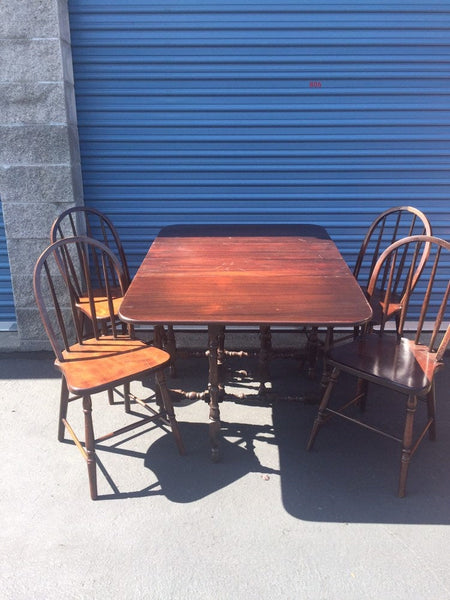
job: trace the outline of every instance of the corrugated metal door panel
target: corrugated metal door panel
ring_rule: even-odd
[[[6,327],[10,329],[16,320],[12,287],[9,261],[6,242],[6,238],[4,225],[2,208],[0,203],[0,331]]]
[[[69,0],[79,127],[86,204],[107,212],[117,224],[134,271],[160,227],[176,222],[271,222],[306,221],[325,225],[351,266],[369,223],[383,210],[401,204],[412,204],[427,213],[438,236],[450,238],[450,5],[446,2],[291,2],[261,0],[242,3],[207,0],[201,2],[169,1]]]

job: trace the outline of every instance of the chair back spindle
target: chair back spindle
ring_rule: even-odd
[[[411,206],[398,206],[390,209],[380,214],[373,222],[367,232],[360,249],[353,272],[355,276],[363,287],[367,288],[369,281],[379,257],[383,251],[397,240],[414,235],[432,235],[431,225],[423,212]],[[402,275],[403,271],[400,267],[408,263],[407,248],[402,248],[402,260],[398,264],[396,285],[392,292],[401,296],[404,292],[405,279]],[[380,289],[385,290],[389,272],[389,265],[385,264],[378,285]],[[413,285],[414,286],[426,261],[426,254],[423,253],[414,274]]]
[[[410,257],[404,283],[400,317],[397,328],[397,333],[400,338],[403,334],[408,313],[413,306],[420,306],[420,312],[415,329],[416,330],[414,344],[425,344],[430,352],[439,352],[442,356],[448,343],[449,334],[448,330],[449,308],[448,304],[450,289],[449,278],[445,274],[445,267],[449,258],[450,243],[434,236],[420,235],[414,235],[396,241],[381,254],[374,268],[367,291],[369,300],[379,287],[379,280],[384,278],[386,265],[390,265],[384,293],[380,301],[382,316],[380,323],[380,334],[384,331],[386,321],[389,317],[388,308],[395,289],[397,271],[404,268],[403,258],[406,253]],[[420,279],[416,278],[417,269],[425,254],[428,260],[421,266]],[[417,281],[423,281],[424,286],[416,286]],[[425,343],[425,336],[430,339]]]
[[[123,294],[125,289],[125,277],[118,259],[109,248],[100,242],[89,237],[79,236],[80,237],[64,238],[54,243],[42,253],[35,267],[34,284],[34,293],[44,326],[58,360],[63,361],[63,351],[68,352],[75,341],[82,345],[84,339],[81,314],[79,310],[77,290],[80,289],[80,278],[85,285],[83,293],[87,295],[92,315],[94,338],[99,339],[102,334],[102,326],[97,316],[95,296],[101,288],[108,308],[112,326],[112,336],[116,338],[120,335],[115,324],[113,298],[114,281],[118,281]],[[90,267],[95,256],[99,266],[98,272],[93,273]],[[75,258],[81,260],[80,269],[75,267]]]
[[[68,209],[61,213],[52,225],[50,237],[52,242],[65,237],[87,236],[98,240],[113,251],[113,252],[120,260],[125,279],[126,284],[129,285],[130,279],[130,275],[127,261],[123,245],[115,227],[110,219],[104,214],[93,208],[75,206]],[[93,263],[92,268],[96,269],[100,268],[100,265]],[[111,275],[114,276],[114,269],[111,269]],[[120,285],[117,280],[115,285]]]

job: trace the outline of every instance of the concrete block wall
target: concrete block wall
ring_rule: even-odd
[[[55,217],[68,206],[83,203],[81,173],[76,114],[67,0],[9,0],[2,5],[0,24],[0,121],[0,197],[2,204],[16,310],[18,333],[18,347],[23,350],[35,350],[48,348],[47,338],[41,326],[32,290],[32,274],[36,259],[49,242],[50,227]]]

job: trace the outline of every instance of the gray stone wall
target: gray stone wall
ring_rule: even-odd
[[[36,259],[49,242],[50,227],[55,217],[68,206],[82,203],[82,186],[76,116],[67,0],[7,0],[0,9],[0,133],[0,189],[16,310],[20,350],[35,350],[48,347],[35,304],[32,288],[32,274]]]

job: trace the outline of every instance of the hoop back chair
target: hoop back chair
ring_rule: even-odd
[[[58,440],[63,441],[66,428],[87,462],[91,499],[97,499],[97,488],[95,444],[155,420],[160,420],[170,425],[180,454],[184,451],[169,392],[165,384],[164,368],[169,365],[170,355],[161,349],[149,346],[115,326],[113,289],[118,282],[119,288],[123,293],[127,281],[119,261],[110,249],[100,242],[85,236],[60,239],[47,248],[37,261],[34,272],[34,293],[42,321],[55,355],[55,365],[62,374],[62,380],[58,434]],[[148,411],[149,415],[142,415],[135,421],[120,429],[95,439],[92,418],[92,395],[104,391],[112,393],[118,385],[123,385],[125,409],[129,414],[131,397]],[[156,375],[158,410],[154,410],[144,401],[130,395],[130,383],[144,378],[152,374]],[[83,332],[76,291],[81,275],[86,286],[87,299],[93,318],[93,336],[87,339]],[[81,443],[67,419],[68,403],[82,398],[85,428],[85,443]],[[109,335],[102,334],[102,327],[97,316],[97,297],[93,294],[100,284],[103,291],[102,319],[106,309],[112,324]],[[90,266],[93,263],[98,265],[94,282]],[[83,274],[76,272],[75,259],[79,260]]]
[[[105,215],[96,209],[78,206],[69,208],[59,215],[51,227],[50,238],[51,243],[61,239],[83,235],[99,240],[110,249],[119,258],[124,277],[124,290],[128,288],[130,280],[129,268],[123,246],[119,236],[111,220]],[[107,333],[107,324],[110,320],[109,309],[105,304],[105,300],[102,291],[93,289],[93,295],[96,312],[96,319],[101,323],[103,332]],[[89,320],[94,321],[91,306],[84,288],[77,286],[76,291],[78,298],[78,308]],[[123,294],[117,281],[113,282],[112,290],[114,309],[114,318],[116,321]],[[98,266],[95,262],[91,267],[98,270]],[[76,266],[80,267],[81,263]]]
[[[364,291],[367,292],[368,286],[377,261],[383,251],[397,240],[414,235],[432,235],[432,229],[428,219],[422,211],[410,206],[397,206],[389,209],[380,214],[371,224],[360,247],[353,273]],[[407,273],[404,267],[409,264],[407,253],[413,251],[409,245],[404,245],[400,251],[402,255],[397,265],[396,274],[390,294],[390,303],[385,312],[384,318],[395,318],[397,326],[402,304],[402,299],[405,293],[408,279]],[[385,262],[376,286],[369,299],[374,313],[372,324],[379,324],[381,317],[379,302],[382,297],[386,287],[389,270],[389,264]],[[429,246],[424,244],[410,285],[413,290],[426,263]]]
[[[397,206],[389,209],[380,214],[371,224],[360,247],[353,272],[366,296],[369,283],[375,266],[382,252],[397,240],[414,235],[432,235],[432,227],[426,215],[422,211],[411,206]],[[395,325],[397,329],[407,283],[407,273],[405,267],[408,263],[408,252],[413,252],[408,245],[402,249],[402,256],[398,263],[395,280],[390,295],[389,307],[385,309],[384,319],[395,319]],[[375,289],[368,299],[374,315],[369,326],[379,325],[382,317],[380,303],[385,291],[388,274],[389,264],[385,263]],[[420,258],[417,262],[411,285],[412,292],[419,278],[427,259],[428,245],[424,245],[421,250]],[[333,330],[329,327],[324,346],[325,354],[333,342]],[[356,337],[360,331],[360,327],[355,327],[353,334],[341,337],[339,343],[351,337]]]
[[[111,220],[104,214],[96,209],[83,206],[76,206],[68,209],[61,213],[54,222],[51,228],[50,238],[51,242],[68,237],[83,235],[99,240],[114,252],[119,259],[124,275],[124,289],[127,290],[131,279],[126,255],[119,235]],[[175,375],[175,363],[174,358],[176,351],[176,342],[173,327],[168,324],[166,332],[163,326],[158,327],[157,335],[171,355],[170,372]],[[109,310],[105,305],[102,290],[94,290],[93,294],[97,320],[101,324],[103,333],[107,333],[110,320]],[[92,322],[92,310],[84,289],[80,288],[77,290],[78,296],[78,309]],[[123,294],[118,285],[113,285],[112,289],[114,309],[114,318],[117,322],[119,309],[123,298]]]
[[[431,441],[436,437],[435,414],[435,375],[443,365],[444,354],[450,341],[450,332],[448,303],[450,286],[448,275],[450,242],[431,236],[417,235],[399,240],[388,247],[380,256],[374,267],[367,291],[369,298],[374,296],[388,264],[388,274],[381,306],[382,310],[379,331],[374,331],[369,328],[355,339],[332,347],[327,356],[327,365],[333,369],[320,404],[307,447],[312,448],[319,430],[331,417],[338,416],[395,440],[402,445],[400,475],[398,493],[401,498],[405,495],[408,469],[411,458],[428,431]],[[369,382],[399,393],[406,397],[406,410],[402,436],[395,436],[369,424],[360,416],[348,413],[353,405],[359,405],[360,411],[364,413]],[[329,401],[341,373],[345,372],[356,377],[358,382],[355,396],[338,409],[330,408]],[[395,287],[396,274],[399,269],[407,272],[407,279],[400,309],[397,332],[386,332],[385,325],[390,316],[392,291]],[[410,308],[420,300],[421,308],[414,340],[403,336],[406,317]],[[419,399],[424,400],[427,406],[427,420],[419,435],[413,441],[413,425]],[[425,250],[428,256],[427,264],[422,266],[421,289],[413,291],[418,266],[422,259],[425,244],[429,247]],[[409,256],[407,266],[402,261],[406,248]],[[439,297],[439,303],[434,302]]]
[[[398,206],[389,209],[380,214],[371,224],[361,245],[353,271],[354,275],[365,293],[372,273],[376,263],[383,250],[398,239],[414,235],[432,235],[432,229],[428,219],[422,211],[410,206]],[[301,364],[307,364],[309,375],[314,377],[320,349],[326,354],[334,341],[334,332],[332,327],[327,328],[325,339],[320,342],[317,327],[301,329],[307,339],[305,351]],[[407,276],[402,268],[397,268],[395,287],[391,290],[390,305],[386,313],[391,318],[395,318],[397,326],[405,289]],[[373,312],[372,326],[380,323],[381,316],[379,302],[386,284],[388,264],[378,283],[378,287],[369,299]],[[260,326],[261,354],[265,351],[265,346],[269,348],[268,352],[271,353],[270,330],[268,326]],[[414,288],[426,261],[428,246],[424,246],[413,277],[412,288]],[[359,334],[359,327],[355,327],[351,334],[339,338],[340,343]],[[399,266],[408,264],[408,249],[404,247],[402,261]]]

